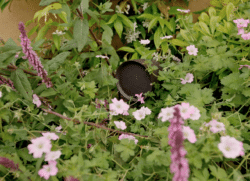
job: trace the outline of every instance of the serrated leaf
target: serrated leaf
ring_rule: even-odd
[[[24,70],[18,69],[17,69],[11,73],[11,79],[13,80],[14,86],[21,95],[26,99],[30,101],[32,101],[32,89],[29,81],[28,80],[27,76],[26,75],[23,71]]]
[[[116,149],[114,150],[121,153],[121,158],[126,162],[130,156],[134,156],[135,153],[134,150],[136,146],[134,142],[134,140],[124,139],[122,139],[120,144],[116,145],[115,146],[114,148]]]
[[[210,35],[210,32],[208,26],[206,25],[207,24],[201,21],[199,21],[199,24],[201,28],[206,35]]]
[[[89,25],[87,20],[86,19],[80,20],[82,19],[77,19],[74,25],[73,34],[73,36],[77,43],[78,48],[78,52],[81,52],[84,47],[87,43],[87,40],[89,32]]]
[[[54,95],[58,94],[57,93],[54,89],[50,88],[48,89],[47,89],[41,93],[40,97],[46,97]]]
[[[49,66],[49,71],[52,72],[58,69],[60,65],[61,66],[63,64],[66,59],[70,54],[70,52],[66,51],[67,52],[63,52],[59,54],[55,57],[51,59],[51,60],[47,62],[48,68]]]

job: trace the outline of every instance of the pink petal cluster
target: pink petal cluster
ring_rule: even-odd
[[[238,32],[237,36],[238,35],[242,35],[240,36],[245,40],[249,40],[250,38],[250,32],[246,33],[245,34],[244,28],[249,26],[247,25],[250,23],[249,19],[245,20],[242,18],[240,19],[233,20],[233,22],[237,24]]]
[[[38,171],[38,173],[42,179],[42,177],[47,180],[48,180],[50,176],[55,176],[57,174],[58,170],[58,168],[56,166],[57,162],[55,161],[50,161],[49,160],[48,165],[43,165],[43,168]]]
[[[22,49],[25,56],[21,58],[26,59],[28,59],[30,64],[31,64],[38,73],[38,77],[39,75],[42,79],[42,83],[43,82],[46,84],[47,88],[52,87],[52,83],[48,77],[48,73],[47,72],[44,68],[39,59],[36,53],[32,50],[31,43],[28,37],[27,36],[23,21],[19,23],[19,29],[21,33],[20,37],[21,41]]]
[[[16,165],[13,161],[9,159],[4,157],[0,157],[0,164],[7,168],[9,168],[14,171],[18,170],[19,167],[17,163]]]
[[[45,161],[48,161],[48,165],[43,165],[43,168],[38,171],[38,174],[41,176],[39,177],[43,177],[47,180],[48,180],[50,176],[54,176],[57,174],[58,170],[56,166],[57,162],[55,160],[59,158],[61,155],[61,151],[51,151],[52,146],[51,141],[52,140],[56,140],[59,138],[55,133],[45,132],[47,133],[42,133],[43,136],[31,140],[32,144],[29,144],[28,146],[29,154],[33,153],[33,157],[36,158],[41,158],[44,152],[45,153],[46,153],[45,157]]]
[[[72,176],[67,176],[64,181],[80,181]]]
[[[192,82],[194,78],[193,74],[189,73],[187,73],[185,77],[185,79],[180,78],[181,81],[182,79],[181,83],[183,84],[190,83]]]
[[[63,129],[62,128],[61,124],[60,126],[59,126],[55,128],[56,132],[61,133],[64,135],[66,135],[66,133],[59,130]]]
[[[168,129],[169,133],[169,144],[172,148],[171,149],[171,162],[170,169],[171,173],[174,173],[173,181],[178,181],[182,180],[183,181],[187,181],[188,179],[190,170],[189,169],[188,161],[185,157],[186,153],[187,153],[185,149],[184,148],[183,143],[184,139],[182,125],[183,127],[184,122],[182,119],[179,108],[181,106],[176,105],[173,109],[174,109],[174,115],[172,119],[170,119],[170,123],[171,123]],[[191,141],[193,141],[193,138],[191,138]]]
[[[227,158],[235,158],[241,155],[242,157],[244,154],[244,152],[243,143],[237,140],[233,137],[227,136],[222,136],[220,139],[221,142],[218,145],[219,150],[222,151],[223,155]]]
[[[0,75],[0,85],[5,84],[12,88],[13,89],[15,89],[14,86],[13,82],[11,80],[7,79]]]
[[[180,114],[183,119],[187,119],[190,118],[191,115],[195,113],[195,108],[194,106],[190,106],[189,103],[183,103],[185,102],[181,103],[181,105],[178,105],[180,112]]]
[[[127,128],[127,127],[125,123],[126,122],[120,121],[114,121],[115,124],[117,128],[124,130]]]
[[[174,114],[174,108],[170,107],[171,108],[166,107],[168,108],[162,108],[161,111],[158,116],[158,120],[161,116],[162,118],[162,122],[166,122],[168,120],[173,118]]]
[[[125,134],[121,134],[119,137],[119,140],[125,139],[134,140],[135,144],[139,143],[138,142],[138,141],[134,136]]]
[[[39,98],[36,94],[33,94],[33,103],[36,104],[37,107],[40,107],[41,106],[41,102]]]
[[[210,126],[210,131],[214,133],[217,133],[221,131],[225,131],[225,125],[222,123],[215,120],[210,121],[209,123],[205,123],[206,128],[207,127]]]
[[[144,97],[142,97],[142,93],[140,94],[136,94],[134,95],[138,97],[138,102],[139,100],[142,104],[146,102],[144,102]]]
[[[109,107],[111,115],[119,115],[117,114],[129,115],[128,111],[129,107],[129,105],[122,100],[122,99],[118,101],[117,98],[113,98],[115,99],[112,99],[113,104],[112,102],[109,106]]]
[[[148,108],[143,106],[143,107],[136,111],[132,113],[135,118],[135,119],[140,120],[145,118],[145,116],[151,114],[151,110]]]
[[[198,48],[195,48],[195,45],[189,45],[191,46],[187,46],[186,49],[188,50],[188,54],[191,55],[197,56]]]

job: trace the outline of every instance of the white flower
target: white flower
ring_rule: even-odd
[[[191,55],[197,56],[198,48],[195,48],[195,45],[189,45],[191,46],[187,46],[186,49],[188,50],[188,54]]]
[[[199,109],[193,106],[191,106],[189,107],[194,109],[194,113],[191,113],[190,115],[190,119],[194,120],[198,120],[200,117],[201,116],[200,113]]]
[[[189,140],[191,143],[195,143],[197,141],[196,136],[194,132],[194,130],[193,130],[188,126],[183,126],[183,132],[184,138]]]
[[[96,58],[101,58],[106,59],[104,58],[109,59],[109,57],[107,56],[100,55],[96,55]]]
[[[36,104],[37,107],[40,107],[41,106],[41,102],[39,98],[36,94],[33,94],[33,103]]]
[[[33,157],[36,158],[41,158],[43,153],[51,152],[50,151],[50,150],[52,146],[50,142],[50,140],[49,140],[44,137],[38,137],[40,138],[36,138],[31,140],[31,141],[33,143],[28,145],[29,154],[33,153]]]
[[[181,62],[181,60],[177,57],[173,55],[172,56],[173,60],[178,61],[176,62]]]
[[[148,7],[148,3],[147,2],[142,5],[143,9],[144,12]]]
[[[139,38],[139,34],[142,32],[138,31],[134,31],[126,27],[126,33],[123,33],[126,35],[125,38],[127,41],[127,43],[132,43],[132,42],[137,40]]]
[[[2,96],[2,92],[0,90],[0,99]]]
[[[116,13],[122,13],[123,14],[124,13],[121,9],[119,5],[116,5],[116,11],[115,9]]]
[[[142,106],[140,110],[143,110],[144,111],[146,115],[150,115],[151,114],[151,110],[147,107],[143,106],[143,108]]]
[[[146,20],[142,22],[143,27],[144,27],[148,28],[150,23],[150,20],[146,19]]]
[[[140,109],[141,110],[138,110],[132,113],[137,120],[140,120],[145,118],[145,111]]]
[[[51,140],[52,139],[53,140],[57,140],[59,138],[55,133],[45,132],[47,133],[42,133],[42,134],[46,139]]]
[[[165,108],[162,108],[160,114],[158,116],[158,120],[161,116],[162,118],[162,122],[164,122],[168,120],[173,118],[174,116],[174,111],[173,107],[167,108],[169,107]]]
[[[115,124],[117,128],[124,130],[127,128],[127,127],[125,123],[126,122],[120,121],[114,121]]]
[[[177,11],[186,13],[190,12],[189,8],[188,10],[185,10],[177,9]]]
[[[147,44],[151,43],[149,42],[151,41],[147,39],[145,40],[140,40],[140,43],[144,45]]]
[[[181,83],[183,84],[190,83],[192,82],[194,77],[193,74],[189,73],[187,73],[185,77],[185,79],[180,78],[181,81],[182,79]]]
[[[130,106],[121,99],[119,102],[115,97],[114,99],[112,99],[113,104],[112,102],[109,106],[109,107],[112,112],[113,110],[113,113],[118,114],[122,114],[127,111],[128,111],[129,107]]]
[[[135,144],[139,143],[138,142],[137,138],[136,140],[134,136],[125,134],[121,134],[119,137],[119,140],[125,139],[134,140]]]
[[[45,161],[54,161],[60,157],[61,155],[61,151],[51,151],[47,153],[46,153],[45,157]]]
[[[222,136],[221,138],[220,136],[220,141],[221,141],[218,145],[219,150],[222,151],[223,155],[227,158],[235,158],[239,156],[240,156],[241,150],[242,152],[241,142],[237,140],[233,137],[227,136]]]
[[[169,39],[174,37],[171,35],[167,36],[161,37],[161,39]]]
[[[66,34],[61,31],[55,30],[57,31],[52,33],[53,34],[62,35]]]

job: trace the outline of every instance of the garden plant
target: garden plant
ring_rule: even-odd
[[[40,4],[44,9],[36,12],[33,19],[27,22],[20,22],[16,27],[20,32],[20,47],[10,38],[0,46],[0,180],[36,181],[40,180],[91,181],[149,181],[153,180],[194,181],[237,181],[250,180],[249,166],[250,144],[250,46],[250,2],[246,0],[211,0],[211,6],[203,11],[194,12],[199,14],[198,21],[193,24],[193,13],[180,7],[171,7],[166,1],[154,0],[122,0],[115,6],[112,1],[100,0],[41,0]],[[134,103],[118,98],[115,74],[117,69],[123,62],[136,59],[146,59],[145,63],[149,65],[147,70],[151,75],[158,67],[150,66],[153,60],[159,62],[162,69],[157,78],[159,82],[153,82],[154,91],[133,95],[138,101]],[[124,45],[117,50],[113,46],[113,37],[117,34]],[[52,40],[44,38],[48,30],[52,25],[57,27]],[[59,23],[46,18],[49,12],[59,19]],[[10,1],[0,0],[0,5],[2,12]],[[29,32],[25,31],[32,21],[38,24]],[[34,33],[38,34],[33,41],[29,37]],[[45,20],[45,25],[41,28],[40,19]]]

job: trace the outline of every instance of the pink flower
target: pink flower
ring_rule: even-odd
[[[196,136],[194,132],[194,130],[193,130],[188,126],[183,126],[183,130],[184,138],[189,140],[191,143],[195,143],[197,140],[196,141]]]
[[[194,77],[193,74],[189,73],[187,73],[185,77],[185,79],[180,78],[181,81],[182,79],[181,83],[183,84],[190,83],[192,82]]]
[[[58,136],[54,133],[46,132],[47,133],[42,133],[42,134],[46,139],[50,140],[53,139],[51,140],[56,140],[60,137]]]
[[[151,41],[147,39],[145,40],[140,40],[140,43],[143,45],[149,44],[150,42]]]
[[[193,115],[195,111],[194,107],[190,107],[189,103],[185,103],[183,102],[179,107],[181,117],[184,119],[186,119],[190,118],[190,116],[192,113]]]
[[[240,66],[239,70],[243,68],[244,67],[248,67],[246,68],[250,69],[250,65],[240,65]]]
[[[33,103],[36,104],[37,107],[40,107],[41,106],[41,102],[39,98],[36,94],[33,94]]]
[[[52,83],[48,77],[48,73],[47,72],[44,68],[39,59],[36,53],[32,49],[30,40],[28,39],[24,25],[23,21],[22,23],[21,21],[19,24],[19,29],[21,33],[20,37],[21,41],[21,46],[22,44],[23,53],[27,56],[21,57],[24,59],[28,59],[30,64],[31,64],[38,73],[38,77],[39,75],[42,79],[42,83],[43,82],[46,84],[47,88],[52,87]]]
[[[50,176],[55,176],[57,174],[58,170],[58,168],[56,166],[57,162],[55,161],[49,161],[49,164],[47,165],[43,165],[43,168],[38,171],[38,173],[42,179],[43,176],[46,180],[48,180]]]
[[[246,34],[242,34],[241,37],[245,40],[249,40],[250,38],[250,32]]]
[[[134,95],[138,97],[138,101],[141,101],[141,103],[145,103],[143,99],[145,98],[143,97],[142,96],[142,92],[139,96],[139,94],[136,94]]]
[[[188,50],[188,54],[191,55],[197,56],[198,48],[195,48],[195,45],[189,45],[191,46],[187,46],[186,49]]]
[[[239,28],[238,30],[238,34],[236,35],[241,35],[245,33],[243,28]]]
[[[61,155],[61,151],[51,151],[47,153],[46,153],[45,157],[45,161],[54,161],[60,157]]]
[[[32,144],[29,144],[28,146],[29,154],[33,153],[33,157],[36,158],[41,158],[43,153],[51,152],[50,151],[52,146],[50,142],[50,140],[49,140],[44,137],[38,137],[40,138],[36,138],[31,140]]]
[[[140,109],[144,111],[146,115],[150,115],[151,114],[151,110],[148,108],[144,106],[140,108]]]
[[[188,161],[185,157],[186,153],[187,153],[183,145],[184,138],[183,134],[183,130],[182,125],[183,127],[184,122],[182,119],[180,112],[180,105],[176,105],[173,109],[174,109],[174,116],[171,120],[170,118],[170,123],[171,123],[168,129],[169,133],[168,137],[169,141],[170,142],[168,142],[171,147],[171,159],[170,172],[174,174],[173,181],[186,180],[188,180],[190,170],[189,169]],[[194,138],[191,138],[192,143],[194,140]]]
[[[124,130],[127,128],[127,127],[125,123],[126,122],[120,121],[114,121],[115,124],[117,128]]]
[[[161,111],[158,116],[158,120],[161,116],[162,118],[162,122],[164,122],[168,120],[173,118],[174,116],[174,108],[170,107],[171,108],[166,107],[168,108],[162,108]]]
[[[226,136],[222,136],[221,138],[220,136],[220,141],[221,141],[218,145],[219,150],[222,151],[223,155],[227,158],[235,158],[241,155],[243,150],[242,147],[242,143],[234,138],[235,137]]]
[[[241,19],[233,20],[233,22],[237,24],[237,28],[247,27],[249,22],[248,18],[247,20],[244,20],[242,17]]]
[[[119,137],[119,140],[125,139],[134,140],[135,144],[139,143],[138,142],[137,138],[136,140],[134,136],[125,134],[121,134]]]
[[[211,120],[213,121],[209,121],[211,122],[209,123],[211,127],[210,128],[210,132],[211,130],[214,134],[215,133],[222,131],[225,131],[225,125],[223,123],[219,122],[215,121],[217,120]]]

